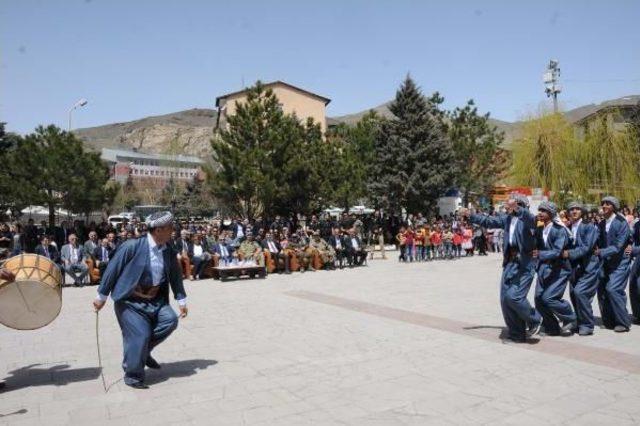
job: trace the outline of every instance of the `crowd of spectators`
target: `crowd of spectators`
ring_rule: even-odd
[[[344,213],[339,217],[333,217],[328,214],[305,216],[295,213],[288,217],[276,216],[271,220],[259,217],[254,219],[231,218],[196,221],[178,220],[171,244],[179,260],[185,278],[195,279],[212,277],[212,268],[240,264],[251,264],[265,268],[268,273],[284,273],[339,269],[364,265],[376,252],[384,259],[390,245],[398,249],[399,262],[423,262],[437,260],[450,260],[501,251],[504,236],[502,229],[486,229],[473,225],[454,215],[427,217],[421,214],[407,216],[403,218],[376,210],[372,214],[360,215]],[[0,223],[0,259],[22,253],[35,253],[52,259],[73,278],[75,285],[83,285],[86,281],[96,283],[119,246],[129,239],[146,235],[146,225],[136,217],[116,225],[106,222],[63,221],[50,229],[44,220],[38,226],[31,218],[23,225],[19,223]],[[637,210],[626,207],[621,211],[630,223],[639,217]],[[587,220],[597,224],[603,218],[597,209],[588,213]],[[566,214],[560,211],[559,217],[568,222]]]

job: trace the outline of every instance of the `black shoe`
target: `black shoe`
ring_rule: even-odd
[[[640,325],[640,319],[634,317],[632,321],[633,324]]]
[[[542,319],[539,321],[531,324],[529,328],[526,333],[528,337],[532,337],[539,333],[542,325]]]
[[[0,390],[1,392],[4,388],[5,390],[6,384],[5,382],[0,382]]]
[[[146,389],[150,388],[142,382],[135,382],[133,383],[125,383],[126,385],[135,389]]]
[[[561,328],[561,334],[565,335],[569,335],[574,333],[577,328],[577,321],[572,321],[565,323]]]
[[[614,331],[617,333],[629,332],[629,328],[625,326],[621,325],[617,325],[614,327]]]
[[[522,338],[519,338],[511,337],[510,336],[502,339],[501,340],[504,345],[505,344],[522,344],[526,343],[526,339]]]
[[[147,368],[154,369],[156,370],[161,369],[161,365],[151,356],[149,355],[147,358],[147,359],[145,364]]]

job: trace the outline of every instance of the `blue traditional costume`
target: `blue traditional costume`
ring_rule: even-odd
[[[569,231],[561,224],[554,220],[557,216],[557,208],[554,203],[545,201],[539,205],[539,210],[548,213],[551,220],[543,228],[539,228],[537,239],[538,258],[537,273],[537,282],[535,294],[535,307],[543,315],[543,326],[546,334],[555,335],[572,332],[576,325],[576,317],[569,302],[562,299],[571,273],[571,266],[569,260],[562,257],[563,251],[569,247],[570,241]],[[559,320],[564,324],[560,327]]]
[[[593,298],[595,297],[598,286],[598,281],[601,270],[601,262],[595,251],[599,237],[598,227],[590,223],[586,223],[581,219],[571,224],[570,230],[573,236],[568,253],[568,258],[571,264],[572,270],[570,281],[570,293],[572,302],[577,318],[578,334],[584,336],[593,334],[595,323],[592,306]],[[569,212],[575,209],[580,209],[584,215],[585,210],[583,205],[577,202],[571,202],[568,207]]]
[[[625,254],[625,250],[630,241],[631,231],[629,226],[624,217],[617,213],[620,207],[619,201],[614,197],[609,196],[602,199],[602,203],[611,205],[614,209],[614,213],[599,223],[599,256],[603,263],[597,292],[603,324],[606,328],[613,329],[617,332],[624,332],[629,330],[631,324],[627,309],[627,298],[625,290],[629,273],[631,258]]]
[[[504,228],[503,259],[503,270],[501,281],[500,302],[503,316],[508,329],[508,338],[514,341],[521,342],[525,341],[527,335],[531,335],[538,331],[542,322],[542,317],[531,305],[527,299],[527,295],[534,278],[535,270],[535,262],[531,255],[536,245],[535,233],[536,227],[536,217],[528,211],[528,201],[526,197],[515,194],[511,197],[518,203],[518,209],[511,214],[501,214],[497,216],[490,216],[475,214],[470,216],[470,221],[486,228]]]
[[[186,295],[183,284],[180,266],[177,261],[176,254],[167,244],[158,245],[151,234],[154,228],[166,226],[173,223],[173,216],[168,211],[152,214],[147,220],[148,234],[138,239],[128,241],[119,248],[107,266],[98,289],[98,299],[105,301],[110,293],[114,303],[115,313],[122,331],[124,356],[123,365],[125,385],[144,389],[145,365],[151,368],[160,368],[159,364],[151,357],[150,352],[176,329],[179,319],[169,303],[169,286],[180,306],[186,306]]]

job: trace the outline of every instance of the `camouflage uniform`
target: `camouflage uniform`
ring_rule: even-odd
[[[261,246],[255,241],[244,240],[241,244],[238,250],[239,256],[244,260],[253,260],[258,266],[265,267],[264,257]]]
[[[321,238],[313,238],[309,246],[314,249],[318,252],[322,262],[324,266],[328,263],[332,263],[335,261],[336,255],[335,251],[332,246],[327,243],[326,241]]]

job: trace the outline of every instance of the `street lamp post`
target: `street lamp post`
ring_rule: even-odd
[[[88,102],[86,99],[82,98],[76,102],[69,110],[68,115],[68,129],[69,133],[71,131],[72,121],[72,114],[75,109],[85,106]]]

